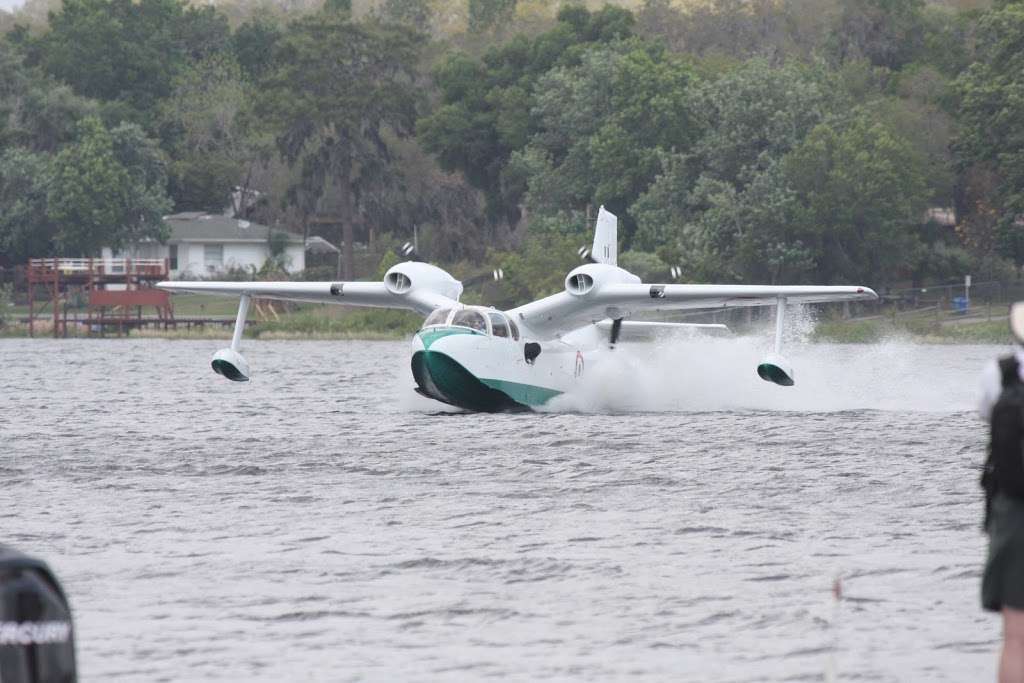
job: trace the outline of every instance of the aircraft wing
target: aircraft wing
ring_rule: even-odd
[[[425,315],[442,306],[457,306],[457,302],[444,295],[427,290],[415,289],[402,293],[391,292],[383,282],[229,282],[207,281],[165,281],[157,283],[156,287],[175,293],[188,293],[237,297],[245,294],[256,298],[370,307],[409,309]]]
[[[585,294],[575,295],[564,291],[509,311],[509,314],[522,321],[535,332],[546,337],[553,337],[585,324],[598,322],[605,319],[626,318],[638,312],[690,310],[770,305],[775,305],[781,297],[789,304],[806,304],[877,299],[877,295],[870,288],[858,286],[768,286],[746,285],[650,284],[609,284],[595,288]]]

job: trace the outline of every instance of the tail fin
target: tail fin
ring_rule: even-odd
[[[596,223],[595,236],[591,256],[595,262],[613,265],[617,265],[617,216],[607,211],[601,205]]]

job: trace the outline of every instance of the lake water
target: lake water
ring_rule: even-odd
[[[48,560],[64,583],[74,608],[81,680],[471,680],[503,676],[517,680],[758,681],[816,680],[957,681],[994,679],[1000,621],[979,609],[979,578],[985,546],[976,469],[984,456],[985,428],[971,412],[979,370],[1001,347],[793,345],[798,386],[786,390],[759,381],[753,369],[765,340],[739,339],[621,348],[621,357],[541,415],[456,414],[412,394],[406,342],[250,342],[245,347],[255,378],[248,384],[227,383],[208,368],[215,341],[126,340],[0,340],[0,540]],[[842,601],[831,594],[836,577],[842,581]]]

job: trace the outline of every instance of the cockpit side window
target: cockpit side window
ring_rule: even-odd
[[[476,310],[470,309],[463,309],[456,312],[452,320],[451,325],[465,327],[485,333],[487,333],[487,323],[486,319],[482,313]]]
[[[450,308],[437,308],[428,316],[423,325],[425,327],[440,325],[444,325],[446,322],[451,310]]]
[[[509,324],[511,332],[511,336],[513,340],[518,341],[520,337],[518,328],[515,322],[509,319]]]
[[[509,338],[509,330],[504,316],[499,313],[494,312],[490,312],[489,316],[491,324],[493,337]]]

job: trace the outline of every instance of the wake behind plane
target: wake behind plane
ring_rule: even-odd
[[[231,345],[214,353],[212,364],[214,371],[232,381],[249,381],[249,365],[239,349],[251,298],[413,310],[427,317],[412,341],[411,369],[417,392],[429,398],[472,411],[496,412],[534,409],[571,390],[621,342],[655,329],[720,328],[724,326],[628,320],[638,313],[773,305],[777,307],[774,350],[756,367],[760,378],[784,387],[794,384],[793,366],[781,355],[786,305],[877,299],[875,291],[863,286],[770,286],[643,283],[639,277],[617,266],[617,217],[600,207],[590,261],[567,274],[563,291],[507,311],[459,303],[464,285],[438,266],[418,261],[405,261],[389,269],[381,282],[257,282],[163,281],[156,286],[169,291],[239,297],[239,307]]]

